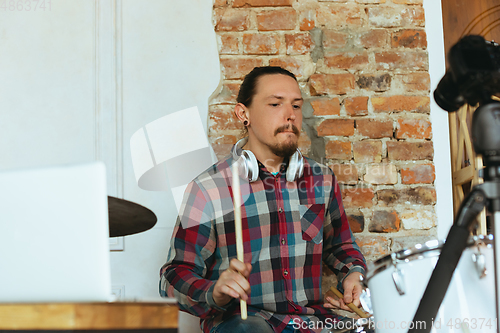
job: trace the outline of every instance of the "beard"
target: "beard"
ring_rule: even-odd
[[[280,157],[287,158],[294,154],[298,148],[298,137],[300,136],[300,132],[296,126],[292,124],[288,125],[282,126],[275,131],[275,135],[285,131],[291,128],[294,134],[296,135],[297,139],[293,140],[292,138],[288,138],[285,142],[270,146],[269,147],[272,153]]]

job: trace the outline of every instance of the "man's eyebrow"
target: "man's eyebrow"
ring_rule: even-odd
[[[283,96],[275,95],[271,95],[266,98],[268,99],[276,99],[283,100],[284,98]],[[292,100],[294,101],[301,101],[305,100],[301,97],[300,98],[296,98]]]

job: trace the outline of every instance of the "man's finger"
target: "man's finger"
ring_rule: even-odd
[[[325,307],[330,308],[340,308],[341,306],[339,301],[334,299],[330,297],[327,297],[326,300]]]
[[[353,299],[353,295],[352,294],[353,290],[353,286],[347,283],[345,286],[344,293],[344,301],[347,305],[347,303],[351,303]]]
[[[232,259],[230,262],[229,269],[233,270],[237,272],[246,277],[248,277],[251,270],[251,264],[247,263],[244,263],[236,259]]]
[[[245,300],[249,299],[248,298],[247,291],[241,286],[237,280],[229,280],[226,285],[230,290],[231,288],[231,295],[233,298],[237,298]]]

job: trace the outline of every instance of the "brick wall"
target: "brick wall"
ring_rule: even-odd
[[[223,82],[221,90],[209,103],[209,139],[220,158],[228,153],[231,146],[240,135],[242,127],[233,115],[236,94],[243,76],[255,66],[266,65],[280,65],[296,74],[305,100],[303,111],[304,116],[300,147],[305,154],[330,166],[341,184],[345,207],[353,231],[367,259],[371,260],[434,237],[436,233],[436,222],[432,132],[430,114],[428,59],[423,0],[215,0],[213,20],[218,39]]]

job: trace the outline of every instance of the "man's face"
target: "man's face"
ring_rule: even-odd
[[[302,111],[303,99],[298,84],[293,78],[286,75],[278,74],[264,75],[257,80],[256,93],[253,97],[251,105],[248,109],[248,117],[250,121],[249,134],[257,140],[258,144],[262,144],[268,147],[275,155],[283,157],[289,156],[296,151],[302,123]]]

